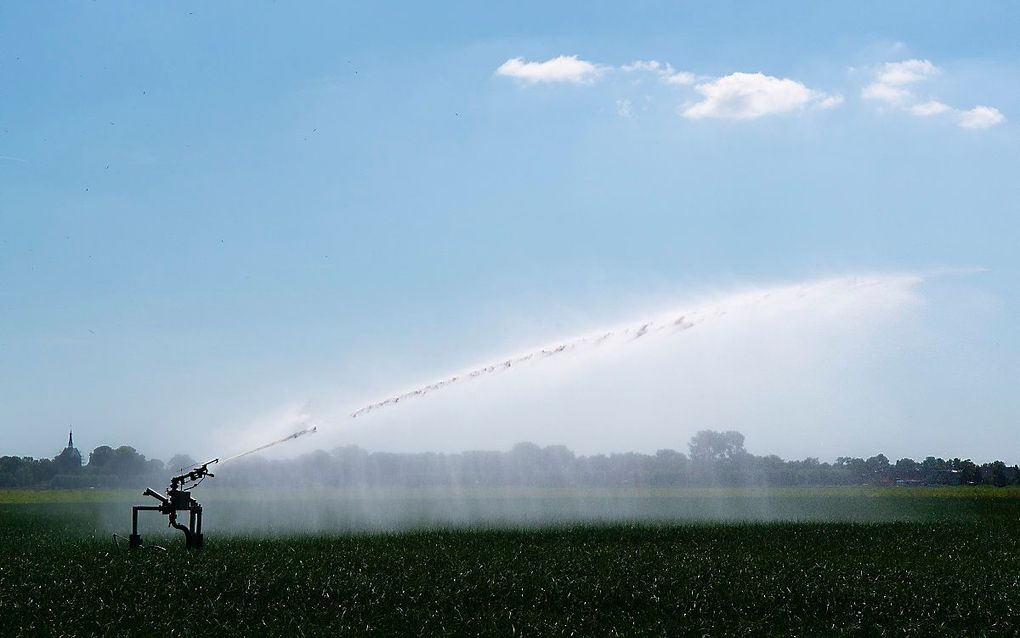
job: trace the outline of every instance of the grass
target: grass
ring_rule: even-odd
[[[608,635],[662,634],[1015,633],[1020,616],[1020,501],[1016,490],[944,490],[786,491],[774,500],[834,498],[843,503],[858,501],[857,511],[881,514],[906,508],[908,520],[864,522],[669,523],[612,523],[509,529],[417,529],[396,533],[352,533],[274,537],[218,536],[214,527],[207,530],[207,549],[197,553],[184,552],[177,537],[157,541],[169,548],[132,551],[113,545],[93,504],[70,497],[31,503],[35,495],[0,496],[0,635],[201,635],[214,634],[332,635],[338,633]]]

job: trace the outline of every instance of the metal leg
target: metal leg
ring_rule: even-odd
[[[132,506],[132,527],[131,534],[129,537],[129,547],[133,548],[142,547],[142,542],[141,538],[138,532],[138,511],[161,511],[160,506]]]
[[[197,505],[192,511],[193,545],[195,549],[202,549],[204,537],[201,531],[202,523],[202,509],[201,505]]]
[[[136,548],[141,547],[141,538],[138,532],[138,515],[139,507],[135,505],[132,509],[132,526],[131,533],[129,537],[129,548]]]

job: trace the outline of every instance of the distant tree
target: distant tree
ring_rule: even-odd
[[[145,462],[143,473],[149,476],[160,476],[166,473],[165,465],[163,461],[159,459],[150,459]]]
[[[658,486],[674,486],[683,484],[687,481],[688,461],[687,456],[682,453],[669,449],[662,449],[657,451],[650,463],[651,467],[650,476],[653,483]]]
[[[683,453],[670,449],[660,449],[656,451],[655,457],[667,465],[685,462],[687,457]]]
[[[837,467],[844,468],[848,471],[852,482],[857,483],[867,483],[871,478],[867,463],[863,458],[855,457],[838,457],[836,463]]]
[[[1000,461],[996,461],[991,464],[991,469],[992,481],[995,486],[1000,487],[1006,486],[1009,482],[1009,478],[1007,476],[1007,468],[1004,462]]]
[[[954,459],[953,462],[954,469],[959,470],[961,482],[965,484],[975,484],[980,483],[982,478],[980,468],[974,462],[969,459],[962,460]]]
[[[890,463],[887,457],[882,453],[866,459],[866,466],[869,471],[876,474],[887,473],[890,468]]]
[[[146,467],[146,461],[145,456],[138,453],[136,449],[130,446],[120,446],[115,451],[115,465],[117,476],[137,476],[145,473]]]
[[[916,480],[922,476],[921,465],[912,459],[908,458],[903,458],[896,461],[894,468],[895,478],[899,479]]]
[[[99,476],[115,477],[119,479],[138,477],[158,470],[161,475],[164,470],[162,462],[157,469],[154,465],[147,461],[144,455],[138,453],[132,446],[121,446],[115,449],[104,445],[94,449],[89,458],[88,469],[90,473]]]
[[[303,469],[307,472],[307,481],[317,486],[324,486],[330,478],[332,465],[332,459],[329,454],[322,450],[317,450],[301,456]]]
[[[940,476],[952,470],[952,464],[941,458],[937,458],[932,456],[928,456],[920,463],[922,475],[930,482],[936,482]]]
[[[89,456],[88,467],[95,471],[105,471],[112,465],[115,458],[114,449],[106,445],[102,445],[94,449]]]
[[[571,465],[575,459],[575,454],[570,449],[563,445],[550,445],[542,449],[544,460],[548,463],[554,463],[565,467]]]
[[[165,470],[172,474],[179,472],[183,470],[187,470],[197,465],[199,463],[188,454],[183,454],[179,453],[171,457],[167,462],[165,466]]]
[[[28,457],[5,456],[0,458],[0,485],[7,487],[30,487],[34,482],[33,470],[36,462],[33,458]]]
[[[43,458],[29,464],[30,474],[31,478],[30,485],[40,485],[49,483],[58,472],[58,467],[52,460]]]
[[[542,448],[537,444],[530,442],[521,442],[514,445],[511,451],[511,455],[518,458],[531,460],[536,462],[540,462],[542,454]]]
[[[544,484],[549,485],[566,486],[572,484],[575,471],[576,458],[574,453],[565,446],[561,445],[545,446],[542,451],[543,461],[545,469],[544,476]]]
[[[709,430],[703,430],[696,433],[689,442],[690,457],[692,461],[712,464],[740,459],[747,454],[744,448],[744,435],[735,431],[720,432]]]

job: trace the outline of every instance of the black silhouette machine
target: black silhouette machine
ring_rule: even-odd
[[[164,496],[149,487],[142,494],[159,500],[160,504],[147,506],[141,505],[132,507],[132,528],[129,540],[129,547],[136,548],[143,546],[138,530],[138,512],[143,511],[156,511],[168,517],[168,525],[184,532],[186,547],[190,549],[201,549],[203,545],[202,522],[202,505],[193,498],[190,491],[199,485],[206,477],[214,477],[207,466],[222,462],[219,457],[203,464],[195,466],[190,470],[172,478]],[[317,431],[317,426],[311,426],[282,438],[224,459],[224,463],[249,455]],[[186,526],[177,520],[178,512],[189,512],[189,524]]]
[[[134,548],[141,547],[142,543],[138,530],[138,512],[143,511],[157,511],[169,517],[168,525],[184,533],[186,547],[190,549],[201,549],[203,544],[202,525],[202,506],[192,496],[190,490],[199,485],[205,478],[215,476],[209,471],[208,466],[219,462],[219,459],[213,459],[171,479],[165,496],[150,488],[146,488],[142,495],[150,496],[160,501],[159,505],[148,506],[142,505],[132,507],[132,530],[129,539],[129,547]],[[177,512],[189,511],[189,523],[187,526],[177,521]]]

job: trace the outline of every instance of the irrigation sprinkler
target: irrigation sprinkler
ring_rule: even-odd
[[[206,477],[215,477],[208,469],[209,465],[220,463],[221,459],[217,458],[203,464],[195,466],[187,472],[171,478],[169,487],[161,494],[150,488],[146,488],[143,495],[152,497],[159,501],[159,505],[138,505],[132,507],[132,526],[129,542],[129,548],[137,548],[142,546],[142,541],[138,531],[138,512],[143,511],[156,511],[168,517],[168,526],[182,531],[185,536],[185,544],[188,549],[201,549],[203,545],[202,522],[202,505],[193,498],[190,491],[203,482]],[[317,426],[311,426],[282,438],[221,460],[226,463],[317,431]],[[189,512],[189,522],[187,526],[177,521],[177,514],[182,511]]]
[[[170,484],[164,495],[157,492],[151,488],[146,488],[142,495],[154,497],[161,504],[153,506],[140,505],[132,507],[132,530],[129,539],[129,547],[134,548],[141,547],[142,543],[138,530],[138,512],[143,511],[156,511],[168,517],[168,526],[182,531],[185,536],[185,546],[189,549],[201,549],[203,544],[202,523],[202,505],[192,497],[190,490],[197,486],[207,477],[214,477],[207,467],[211,464],[219,463],[219,459],[213,459],[171,479]],[[176,514],[181,511],[186,511],[190,514],[188,526],[178,522]]]

